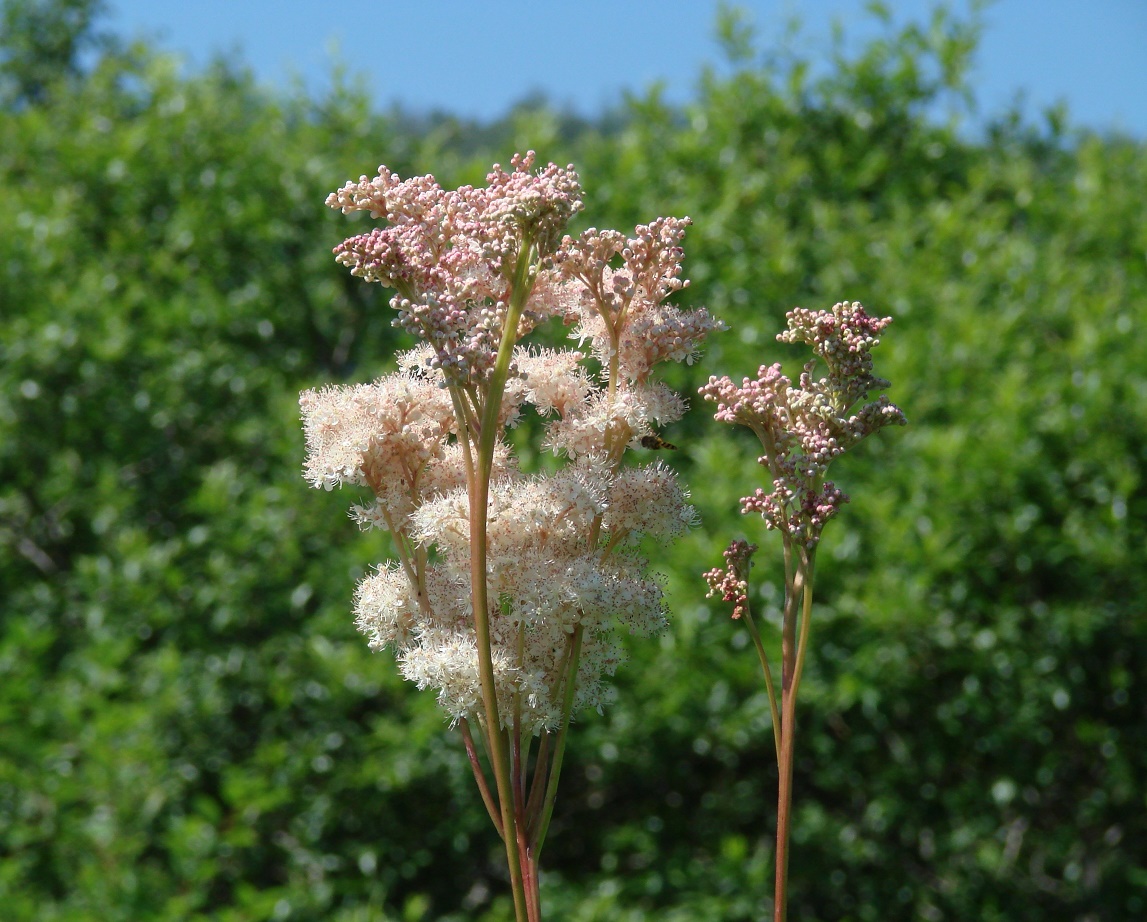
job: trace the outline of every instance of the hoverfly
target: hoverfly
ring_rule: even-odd
[[[641,437],[640,442],[641,446],[647,449],[654,450],[677,450],[677,446],[664,440],[656,434],[650,434]]]

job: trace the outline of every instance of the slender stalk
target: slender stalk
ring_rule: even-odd
[[[518,828],[518,859],[521,866],[528,922],[541,922],[541,914],[540,891],[536,855],[532,854],[524,824],[520,824]]]
[[[617,331],[618,327],[610,324],[609,327],[611,342],[611,348],[609,364],[609,371],[608,392],[611,399],[616,395],[618,383],[620,367],[620,348],[619,335]]]
[[[533,837],[535,862],[540,855],[552,816],[573,704],[583,631],[583,627],[580,623],[575,629],[574,640],[565,682],[562,719],[550,771],[544,803],[538,827]]]
[[[782,715],[781,741],[779,757],[778,806],[774,922],[786,922],[788,868],[796,723],[795,718],[796,700],[808,641],[813,591],[813,572],[815,552],[798,546],[795,565],[786,589],[785,609],[782,639],[783,672],[782,679]],[[792,563],[792,550],[786,538],[786,563]],[[800,609],[799,642],[795,636],[798,605]]]
[[[491,765],[495,777],[517,922],[529,922],[522,862],[518,847],[520,818],[516,809],[510,756],[501,725],[492,658],[487,572],[487,527],[489,494],[493,458],[498,432],[497,424],[521,316],[532,285],[530,247],[523,246],[515,266],[510,299],[497,358],[490,377],[478,435],[477,470],[469,485],[471,572],[473,614],[478,652],[480,677]]]
[[[553,734],[546,730],[542,735],[536,758],[526,810],[527,825],[532,835],[541,806],[543,802],[542,798],[546,785],[548,775],[550,755],[550,742]]]
[[[522,748],[522,698],[520,685],[515,687],[512,697],[512,721],[509,730],[512,761],[512,779],[514,791],[514,810],[519,819],[519,826],[523,825],[520,820],[525,816],[525,790],[526,762],[528,758],[528,744],[525,754]],[[520,624],[518,629],[517,648],[516,652],[518,669],[521,669],[524,661],[525,631],[525,624]]]
[[[458,428],[458,441],[461,447],[466,469],[468,483],[476,478],[477,474],[472,447],[472,439],[477,430],[472,421],[472,414],[468,411],[465,396],[458,387],[452,386],[448,388],[454,408],[456,424]]]
[[[521,849],[520,854],[523,870],[527,903],[527,911],[529,922],[541,922],[540,884],[537,858],[535,854],[531,854],[527,843],[523,840],[520,844]]]
[[[794,746],[795,699],[791,694],[783,693],[783,720],[781,752],[779,762],[777,836],[774,908],[774,922],[784,922],[787,918],[787,897],[788,853],[792,791],[792,769]]]
[[[515,906],[515,915],[518,922],[528,922],[521,869],[516,852],[516,822],[510,761],[504,735],[501,731],[496,689],[493,670],[486,575],[486,543],[490,464],[480,456],[478,475],[470,486],[471,577],[473,610],[488,750],[497,789],[503,835]]]
[[[781,748],[781,719],[771,670],[763,643],[751,613],[750,603],[746,602],[744,607],[743,620],[756,648],[763,670],[770,706],[776,755],[779,763]]]
[[[471,767],[482,798],[492,822],[500,837],[504,837],[501,820],[482,767],[468,722],[464,717],[460,721],[461,730]]]
[[[521,688],[516,688],[513,695],[513,718],[510,742],[512,756],[513,786],[517,854],[522,876],[528,922],[541,922],[539,883],[537,877],[537,864],[530,855],[527,805],[526,800],[528,762],[531,736],[523,748]],[[518,638],[518,663],[520,668],[524,658],[525,630],[521,625]]]
[[[550,752],[551,739],[555,734],[548,731],[544,735],[535,769],[527,812],[531,842],[538,843],[537,832],[539,828],[545,803],[543,796],[548,789],[548,778],[553,766],[553,758]],[[561,692],[564,707],[568,697],[566,693],[566,677],[570,668],[570,663],[576,648],[580,650],[581,630],[580,626],[569,639],[564,652],[552,693],[555,697]],[[558,739],[562,739],[559,727]]]
[[[801,549],[801,564],[805,575],[802,593],[802,609],[800,633],[793,682],[793,690],[794,698],[800,683],[808,642],[814,580],[815,550]]]

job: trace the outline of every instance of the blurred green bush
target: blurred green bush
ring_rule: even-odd
[[[493,126],[377,113],[366,93],[344,80],[326,98],[268,94],[235,62],[183,76],[167,57],[96,33],[98,2],[9,0],[0,45],[0,733],[0,906],[12,921],[508,919],[498,852],[459,745],[436,710],[355,634],[349,612],[355,578],[387,553],[383,540],[357,534],[342,512],[352,497],[310,492],[302,481],[297,391],[326,380],[365,381],[384,370],[398,342],[383,291],[348,277],[329,254],[353,226],[322,206],[325,193],[383,162],[405,175],[433,170],[444,184],[480,180],[488,164],[525,148],[580,169],[587,191],[586,223],[623,229],[661,214],[690,214],[687,302],[707,304],[731,326],[673,386],[692,392],[712,372],[742,375],[792,354],[773,341],[786,309],[850,299],[897,318],[876,358],[911,426],[881,435],[833,471],[854,502],[826,532],[801,716],[791,903],[806,920],[1126,920],[1147,912],[1147,485],[1147,222],[1147,152],[1141,140],[1071,130],[1061,113],[1038,126],[1007,113],[977,133],[939,116],[944,104],[965,112],[977,27],[940,14],[826,62],[756,52],[735,13],[721,19],[731,68],[704,76],[695,103],[679,110],[652,93],[590,124],[530,104]],[[759,918],[770,883],[775,779],[767,702],[744,633],[704,597],[700,575],[741,532],[758,541],[761,607],[778,604],[774,544],[735,508],[758,481],[752,444],[695,409],[669,437],[706,524],[661,559],[675,620],[661,644],[634,645],[611,710],[578,721],[547,856],[548,915],[577,922]],[[94,67],[75,65],[94,46]]]

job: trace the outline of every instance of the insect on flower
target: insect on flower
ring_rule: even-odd
[[[651,450],[678,450],[676,445],[664,440],[657,434],[644,435],[640,440],[641,447]]]

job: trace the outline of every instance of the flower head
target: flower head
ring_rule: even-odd
[[[600,231],[593,227],[576,239],[566,237],[553,260],[565,276],[583,284],[586,296],[572,303],[568,316],[576,323],[574,337],[591,341],[595,355],[607,367],[616,362],[620,372],[629,382],[644,383],[654,365],[665,360],[693,362],[700,345],[710,332],[725,328],[704,309],[685,311],[664,303],[670,295],[688,286],[688,281],[681,278],[683,251],[681,244],[690,219],[660,218],[648,225],[637,226],[633,239],[614,231]]]
[[[716,420],[750,427],[759,437],[765,452],[758,461],[771,472],[773,489],[768,493],[761,489],[742,499],[742,513],[761,513],[767,527],[778,529],[808,547],[815,547],[825,524],[849,498],[823,477],[832,461],[864,438],[886,426],[906,424],[902,412],[882,396],[853,412],[857,402],[890,383],[873,375],[871,351],[879,342],[878,334],[891,322],[891,318],[871,318],[858,302],[840,302],[829,311],[810,311],[799,307],[788,313],[788,330],[778,335],[778,341],[811,344],[816,357],[805,366],[797,387],[782,373],[780,364],[760,367],[756,380],[745,378],[739,387],[727,377],[712,377],[699,393],[717,404]],[[813,377],[820,362],[828,369],[820,380]]]
[[[739,539],[732,542],[723,553],[726,563],[725,569],[714,569],[705,573],[704,577],[710,588],[707,598],[720,593],[723,602],[734,602],[733,619],[739,619],[748,610],[748,575],[753,554],[758,550],[758,546]]]
[[[330,194],[326,203],[345,212],[365,212],[383,224],[340,243],[334,255],[354,276],[394,289],[395,324],[418,338],[418,346],[398,356],[399,371],[369,384],[307,390],[300,398],[308,449],[304,475],[314,486],[360,485],[373,495],[350,510],[359,526],[387,529],[399,560],[365,576],[355,594],[355,622],[373,648],[393,648],[402,674],[422,688],[433,688],[451,719],[496,720],[532,732],[555,729],[571,716],[566,704],[571,681],[574,707],[600,706],[608,696],[606,679],[625,658],[619,633],[654,634],[666,625],[662,588],[636,550],[636,535],[669,539],[696,522],[686,492],[666,465],[624,466],[624,452],[685,413],[684,400],[651,378],[651,368],[662,361],[690,361],[707,333],[722,326],[703,310],[687,311],[665,301],[688,284],[681,278],[682,240],[688,219],[662,218],[638,227],[632,237],[593,229],[576,240],[563,236],[568,222],[582,207],[581,185],[572,167],[537,166],[532,151],[492,168],[483,187],[444,189],[431,175],[404,179],[384,167]],[[545,421],[545,445],[569,460],[563,469],[542,476],[522,474],[506,433],[531,406]],[[554,316],[570,324],[587,349],[540,349],[518,344],[522,336]],[[480,681],[492,668],[494,709]],[[485,509],[470,508],[475,496],[486,496]],[[489,636],[489,650],[479,648],[479,636]]]
[[[363,177],[328,196],[327,204],[344,212],[365,211],[389,225],[349,238],[335,248],[336,259],[358,277],[396,289],[391,304],[399,314],[395,323],[433,347],[432,367],[439,369],[449,381],[472,385],[481,382],[493,367],[506,314],[514,270],[520,254],[549,255],[570,217],[582,208],[580,183],[572,168],[551,164],[533,173],[534,153],[514,156],[510,172],[495,164],[485,188],[466,186],[447,192],[430,175],[403,180],[383,166],[374,180]]]
[[[442,454],[448,434],[454,429],[453,408],[448,394],[426,378],[406,371],[381,378],[368,385],[333,386],[305,391],[300,398],[307,448],[304,476],[313,485],[330,489],[343,482],[372,487],[378,492],[392,487],[404,492],[413,488],[427,464]]]

